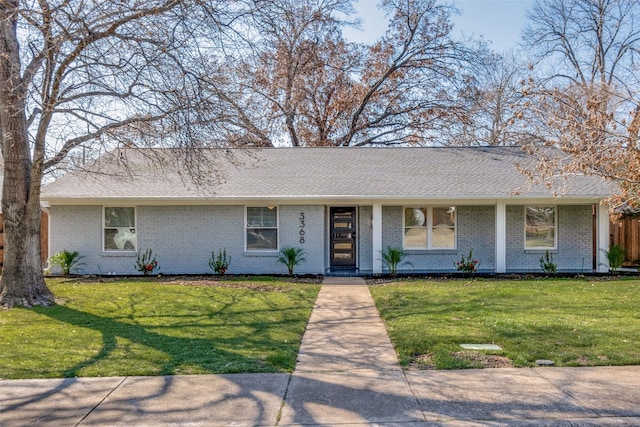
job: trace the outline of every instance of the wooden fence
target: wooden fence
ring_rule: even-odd
[[[616,222],[611,223],[610,228],[610,245],[621,245],[626,251],[625,264],[640,264],[640,219],[634,218],[624,218],[626,219],[621,219]]]

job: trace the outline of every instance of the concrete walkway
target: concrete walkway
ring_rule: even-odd
[[[301,345],[298,363],[293,374],[254,374],[142,377],[88,378],[42,380],[0,380],[0,427],[33,425],[64,426],[286,426],[292,425],[353,426],[377,425],[399,426],[640,426],[640,367],[496,369],[448,371],[402,371],[369,292],[362,279],[326,279],[318,298]]]
[[[282,413],[280,425],[313,425],[414,423],[424,420],[417,400],[411,391],[366,284],[362,279],[329,278],[324,281],[300,347],[298,361],[290,383]]]

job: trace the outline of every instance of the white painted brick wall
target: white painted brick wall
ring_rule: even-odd
[[[371,221],[372,223],[372,207],[368,206],[360,206],[358,212],[358,230],[357,241],[359,272],[371,274],[373,267],[373,257],[380,258],[380,254],[373,254],[373,238]]]
[[[558,250],[550,251],[559,271],[571,271],[580,272],[593,270],[592,256],[593,252],[592,247],[593,232],[592,219],[592,205],[559,205],[558,210]],[[539,260],[545,250],[524,250],[524,206],[507,206],[507,271],[523,271],[541,272]]]
[[[231,258],[229,274],[286,274],[285,266],[276,262],[278,252],[260,253],[244,251],[244,206],[138,206],[137,211],[138,249],[152,248],[161,267],[161,272],[169,274],[192,273],[198,274],[211,272],[207,263],[212,253],[224,247]],[[51,206],[50,254],[64,249],[79,251],[84,257],[83,273],[96,274],[102,273],[135,274],[135,254],[102,252],[102,206]],[[480,270],[491,271],[495,268],[495,206],[459,206],[458,210],[457,249],[452,251],[412,251],[407,259],[412,265],[403,267],[402,271],[454,271],[454,262],[471,249],[481,262]],[[320,274],[325,272],[327,247],[326,208],[320,205],[311,206],[279,206],[279,246],[302,247],[307,254],[307,261],[298,267],[296,272],[302,274]],[[592,226],[591,205],[559,206],[559,248],[553,255],[559,269],[565,271],[590,271],[592,267]],[[507,206],[507,271],[540,271],[539,263],[540,251],[524,251],[524,206]],[[359,266],[362,272],[371,268],[372,260],[381,254],[373,254],[371,248],[370,207],[359,207],[358,245]],[[383,248],[390,246],[402,247],[402,222],[403,208],[399,206],[384,206],[382,213],[383,232],[382,241]],[[305,212],[304,243],[300,243],[300,215]]]
[[[479,270],[493,271],[495,267],[495,206],[458,206],[457,211],[457,250],[408,250],[409,255],[406,259],[411,265],[401,266],[400,271],[405,272],[415,271],[424,272],[447,272],[456,271],[454,263],[460,259],[462,255],[468,255],[470,249],[473,249],[474,257],[480,260]],[[402,247],[403,221],[403,207],[393,207],[385,206],[383,210],[383,249],[389,246]]]
[[[136,210],[137,224],[138,250],[152,249],[160,266],[160,272],[167,274],[202,274],[211,272],[208,263],[212,253],[224,247],[231,258],[229,270],[230,274],[287,273],[286,267],[277,262],[278,252],[256,253],[244,251],[244,206],[138,206]],[[136,253],[102,252],[102,206],[51,206],[51,254],[63,249],[79,251],[85,263],[82,273],[93,274],[136,274],[135,263]],[[289,246],[302,247],[307,254],[306,260],[295,272],[302,274],[321,274],[324,270],[324,208],[320,206],[280,206],[279,211],[279,247]],[[299,214],[305,212],[305,243],[300,243],[300,223]]]

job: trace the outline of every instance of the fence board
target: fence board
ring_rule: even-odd
[[[610,231],[611,245],[621,245],[626,251],[625,263],[640,263],[640,219],[625,218],[611,224]]]

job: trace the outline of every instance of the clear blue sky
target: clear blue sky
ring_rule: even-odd
[[[534,0],[454,0],[455,4],[461,11],[462,15],[454,17],[455,31],[466,36],[482,37],[486,40],[491,42],[491,47],[499,52],[512,48],[516,48],[520,38],[520,33],[526,21],[526,10],[532,6]],[[356,7],[362,22],[363,31],[349,30],[345,36],[355,41],[373,41],[382,34],[386,28],[386,22],[383,15],[377,8],[378,0],[358,0]]]

